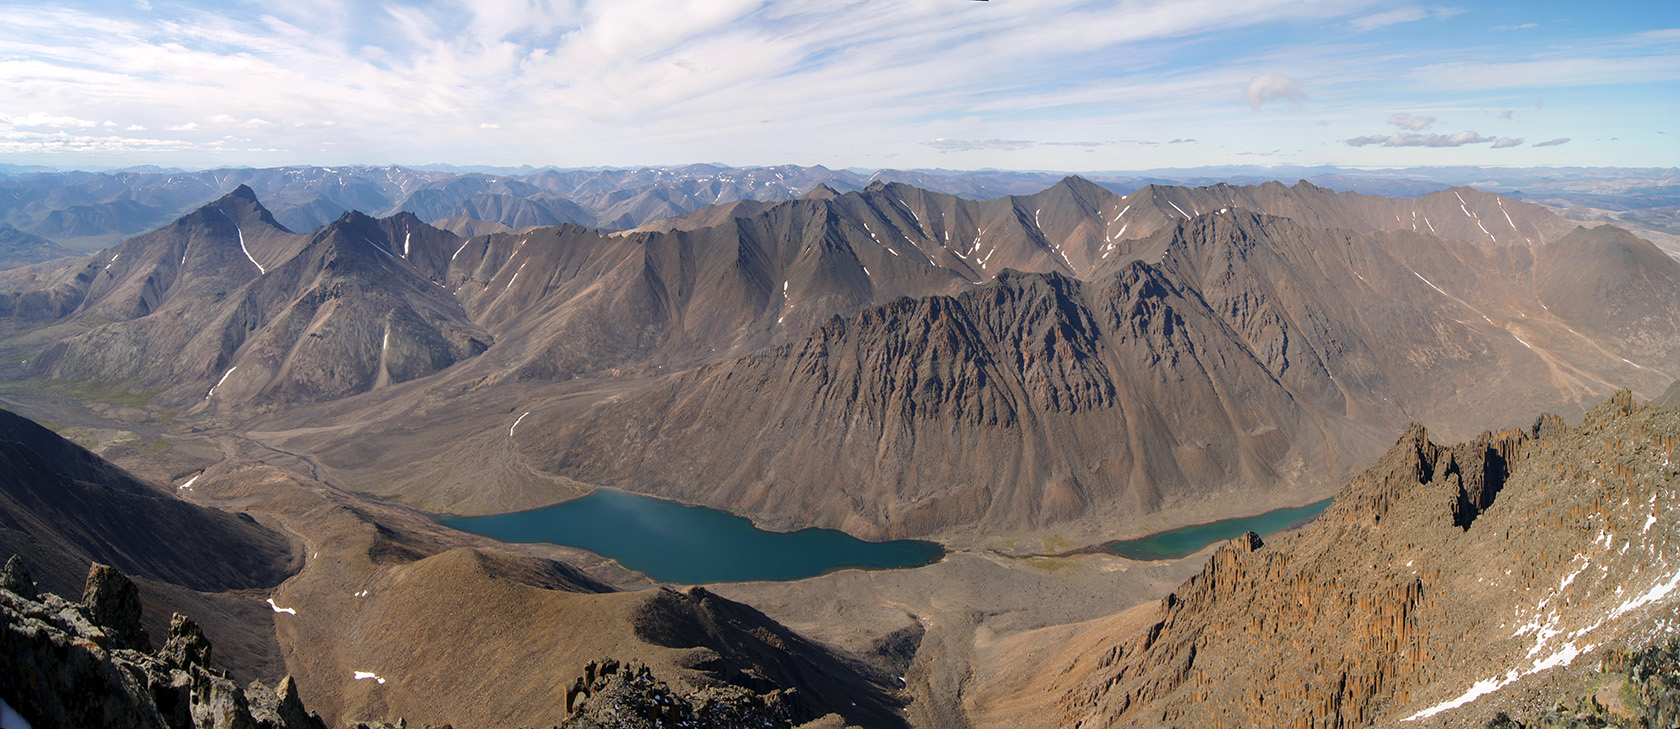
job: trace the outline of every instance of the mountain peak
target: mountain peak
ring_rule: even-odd
[[[242,199],[254,203],[260,204],[257,195],[253,189],[245,184],[240,184],[221,198],[218,202],[236,199]]]
[[[840,196],[838,192],[825,183],[818,183],[815,187],[800,197],[801,200],[821,200],[834,199]]]

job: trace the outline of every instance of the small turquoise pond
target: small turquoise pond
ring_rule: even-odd
[[[1263,536],[1269,536],[1305,523],[1315,518],[1328,507],[1333,499],[1326,499],[1304,506],[1279,509],[1252,516],[1228,519],[1161,532],[1136,539],[1111,542],[1102,545],[1104,550],[1130,559],[1146,561],[1178,559],[1197,552],[1211,544],[1237,537],[1251,530]]]
[[[878,543],[861,540],[836,530],[811,528],[785,534],[757,529],[748,519],[712,509],[686,505],[600,488],[582,498],[524,512],[439,519],[445,526],[510,542],[545,542],[589,550],[662,582],[694,584],[747,581],[787,581],[808,578],[843,569],[893,569],[923,566],[941,560],[945,549],[933,542],[905,540]]]

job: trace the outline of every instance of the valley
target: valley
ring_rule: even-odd
[[[1146,186],[1124,195],[1074,176],[1035,191],[977,200],[894,182],[840,192],[823,182],[785,200],[737,200],[611,232],[570,223],[462,237],[405,211],[378,218],[351,211],[307,232],[291,229],[243,184],[164,226],[80,258],[33,264],[0,287],[0,404],[39,424],[27,446],[94,469],[49,478],[133,493],[217,525],[183,530],[262,545],[236,549],[261,558],[206,582],[176,528],[114,551],[91,536],[115,516],[47,510],[37,499],[5,504],[4,544],[27,561],[43,588],[71,596],[90,562],[111,561],[135,579],[156,636],[170,610],[191,612],[238,680],[292,678],[304,703],[333,726],[373,719],[460,727],[558,724],[573,680],[591,660],[634,661],[683,691],[745,690],[792,725],[959,727],[1191,722],[1270,725],[1308,714],[1356,725],[1391,723],[1444,704],[1517,654],[1494,626],[1442,615],[1441,589],[1471,594],[1487,615],[1527,611],[1548,627],[1509,685],[1531,697],[1582,678],[1591,647],[1636,645],[1653,629],[1648,605],[1667,605],[1676,411],[1651,405],[1680,377],[1680,263],[1626,230],[1580,227],[1543,207],[1461,186],[1402,200],[1298,184]],[[692,512],[710,543],[726,521],[746,549],[797,561],[787,572],[732,572],[750,557],[687,555],[714,569],[692,574],[541,541],[532,529],[617,532],[605,511],[582,511],[573,525],[478,526],[610,502],[660,524]],[[1509,566],[1527,591],[1559,582],[1599,527],[1637,547],[1634,558],[1602,554],[1600,579],[1551,591],[1604,610],[1549,613],[1471,585]],[[1260,678],[1239,652],[1288,654],[1277,632],[1351,636],[1375,664],[1314,644],[1324,657]],[[1260,709],[1223,675],[1292,683],[1275,708]],[[1196,534],[1201,541],[1154,553],[1114,551],[1117,541]],[[1554,543],[1523,523],[1556,517],[1575,541]],[[1512,562],[1464,564],[1448,556],[1467,544]],[[1287,626],[1237,612],[1245,602],[1269,605]],[[1608,604],[1613,587],[1656,597]],[[1467,726],[1488,711],[1439,709]],[[654,554],[689,549],[642,539]],[[816,546],[748,540],[820,538]],[[1420,660],[1468,650],[1464,662]]]

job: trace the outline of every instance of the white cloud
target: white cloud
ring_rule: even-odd
[[[1515,147],[1521,145],[1525,139],[1519,138],[1501,137],[1491,145],[1491,149],[1499,149]]]
[[[239,121],[237,118],[224,113],[209,116],[206,121],[216,124],[233,124]]]
[[[74,134],[63,132],[34,132],[22,130],[0,130],[0,154],[80,154],[103,155],[145,152],[178,152],[197,148],[192,144],[175,140],[162,140],[126,137],[111,135],[101,136]]]
[[[130,124],[123,130],[128,131],[145,131],[148,129],[146,127],[138,124]]]
[[[274,123],[260,118],[252,118],[238,123],[238,126],[245,128],[261,128],[274,126]]]
[[[1291,78],[1281,73],[1272,72],[1256,76],[1250,80],[1245,89],[1245,96],[1252,109],[1259,110],[1263,104],[1281,99],[1293,102],[1299,102],[1305,99],[1306,95],[1299,84]]]
[[[1444,19],[1463,13],[1460,9],[1435,6],[1428,7],[1418,6],[1404,6],[1397,8],[1356,18],[1349,22],[1349,27],[1357,32],[1365,32],[1400,23],[1413,22],[1429,18]]]
[[[78,118],[70,116],[56,115],[40,112],[32,112],[21,116],[7,117],[0,114],[0,122],[8,123],[16,127],[88,128],[99,126],[98,122]]]
[[[479,129],[493,130],[494,129],[502,129],[501,125],[498,123],[484,122],[477,125]]]
[[[1532,146],[1537,148],[1542,147],[1546,147],[1557,146],[1568,143],[1571,139],[1567,137],[1563,137],[1559,138],[1556,138],[1546,141],[1533,144]]]
[[[1397,113],[1390,116],[1388,123],[1401,129],[1413,131],[1420,131],[1428,128],[1435,123],[1437,117],[1420,115],[1415,116],[1407,113]]]
[[[199,129],[200,125],[196,122],[188,122],[168,127],[168,131],[191,131]]]
[[[1501,32],[1506,31],[1530,29],[1537,28],[1539,24],[1530,22],[1522,24],[1512,25],[1500,25],[1491,27],[1489,30]]]
[[[1384,147],[1453,147],[1497,141],[1494,137],[1483,136],[1473,131],[1465,131],[1450,135],[1440,134],[1426,134],[1406,132],[1396,132],[1389,135],[1371,135],[1347,139],[1343,142],[1350,146],[1360,147],[1374,145],[1380,145]]]

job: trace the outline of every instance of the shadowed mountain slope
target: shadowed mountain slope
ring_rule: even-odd
[[[0,551],[23,556],[43,589],[77,595],[90,564],[97,562],[117,566],[140,581],[143,599],[152,606],[147,627],[153,635],[167,635],[169,610],[190,611],[225,648],[226,662],[243,676],[279,676],[272,636],[247,621],[244,593],[277,586],[298,568],[285,535],[255,523],[250,517],[197,506],[164,493],[25,418],[0,409]]]

